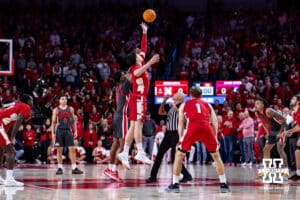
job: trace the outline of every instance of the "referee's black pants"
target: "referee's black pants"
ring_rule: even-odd
[[[166,130],[164,137],[159,147],[159,148],[155,161],[151,170],[151,178],[156,179],[158,171],[162,161],[164,154],[169,150],[167,149],[171,148],[171,156],[172,164],[174,161],[176,149],[176,146],[179,140],[179,136],[177,131],[170,131]],[[184,165],[183,163],[181,173],[182,173],[184,177],[191,177],[190,173],[187,170]]]

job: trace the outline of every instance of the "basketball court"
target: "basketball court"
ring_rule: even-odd
[[[255,166],[251,168],[247,167],[226,167],[227,178],[231,189],[231,193],[224,194],[220,193],[219,185],[219,181],[215,173],[215,168],[210,165],[188,165],[188,169],[194,177],[194,181],[181,185],[181,193],[166,193],[165,189],[171,182],[171,177],[172,165],[163,164],[159,173],[157,183],[147,184],[144,180],[149,177],[150,167],[145,165],[134,165],[131,170],[126,171],[119,167],[120,176],[123,178],[123,182],[119,183],[110,180],[102,173],[107,165],[81,165],[80,168],[84,171],[84,175],[71,175],[71,165],[64,165],[64,174],[60,176],[55,175],[56,169],[56,165],[18,165],[15,174],[16,179],[25,183],[25,187],[17,188],[0,186],[0,199],[19,199],[41,200],[48,199],[68,199],[73,200],[82,199],[86,200],[99,199],[144,199],[209,199],[273,199],[300,199],[300,181],[290,181],[284,184],[264,184],[257,178],[256,173],[257,169]]]

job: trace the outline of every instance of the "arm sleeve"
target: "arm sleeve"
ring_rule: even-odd
[[[145,33],[142,34],[141,45],[141,51],[145,53],[143,54],[146,54],[147,50],[147,34]],[[143,58],[145,58],[145,56],[146,55],[142,55]]]

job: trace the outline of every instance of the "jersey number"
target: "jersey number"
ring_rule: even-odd
[[[197,113],[201,113],[201,108],[199,103],[196,103]]]

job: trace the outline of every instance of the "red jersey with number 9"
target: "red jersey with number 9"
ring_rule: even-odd
[[[186,102],[184,108],[184,113],[187,120],[191,122],[192,121],[197,121],[210,122],[210,108],[207,102],[206,102],[201,99],[197,98],[198,99],[192,99]]]

